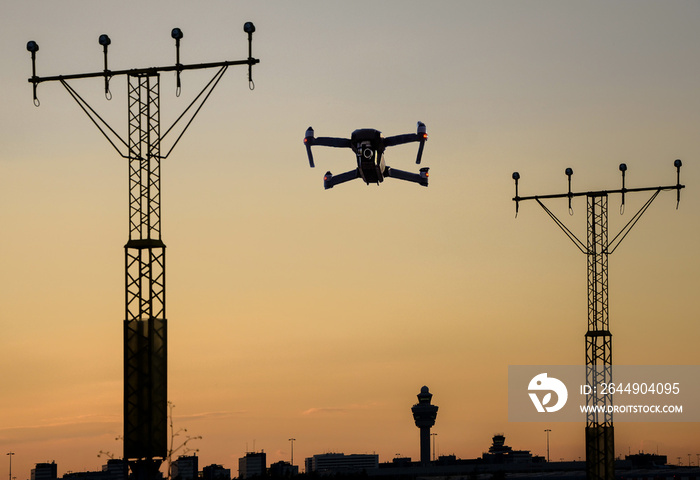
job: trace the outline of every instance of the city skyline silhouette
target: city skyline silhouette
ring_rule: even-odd
[[[175,423],[200,436],[201,464],[233,465],[252,442],[266,449],[270,463],[291,458],[288,438],[296,438],[295,459],[329,451],[419,458],[418,434],[409,409],[421,385],[428,385],[441,409],[433,433],[440,454],[479,458],[496,432],[504,432],[511,446],[544,455],[545,429],[551,428],[552,459],[584,456],[582,425],[507,422],[507,365],[571,365],[584,363],[586,265],[536,205],[522,205],[514,221],[511,172],[527,175],[527,192],[558,192],[565,183],[564,168],[574,167],[580,189],[609,188],[624,161],[630,186],[661,183],[675,158],[683,158],[683,199],[677,212],[674,198],[659,198],[611,262],[611,300],[616,364],[696,365],[697,324],[692,301],[699,285],[697,166],[698,58],[700,8],[693,4],[641,2],[562,4],[554,2],[468,2],[357,4],[352,8],[309,1],[300,4],[210,1],[202,4],[127,1],[118,6],[70,0],[57,5],[8,4],[0,22],[0,53],[3,57],[0,174],[3,266],[0,277],[2,390],[0,397],[0,441],[15,472],[28,472],[36,463],[55,460],[64,472],[98,469],[98,451],[121,452],[123,285],[127,168],[59,85],[39,86],[40,109],[33,106],[28,39],[38,42],[37,75],[101,70],[103,59],[99,35],[110,35],[110,69],[175,62],[171,29],[183,28],[182,63],[247,57],[240,27],[248,19],[256,24],[255,91],[249,91],[246,69],[226,76],[163,169],[163,231],[168,247],[168,399],[177,405]],[[432,175],[429,189],[397,181],[379,187],[355,181],[324,192],[318,168],[310,171],[302,139],[309,124],[322,134],[370,128],[401,134],[419,118],[431,129],[423,160]],[[698,451],[695,423],[616,425],[616,454],[658,451],[672,460]],[[176,97],[176,73],[162,74],[162,122],[168,125],[208,80],[194,71],[182,76],[182,95]],[[113,124],[125,127],[126,86],[114,78],[109,102],[99,79],[74,84]],[[392,168],[415,169],[415,144],[387,150]],[[347,165],[347,152],[324,149],[323,170],[342,171]],[[624,225],[640,200],[629,198],[625,216],[611,208],[609,222]],[[585,203],[573,202],[574,223],[584,225]]]

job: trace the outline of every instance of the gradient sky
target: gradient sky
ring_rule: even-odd
[[[509,423],[507,419],[507,366],[521,364],[583,364],[586,323],[586,259],[534,202],[524,203],[516,220],[511,173],[519,170],[521,195],[565,192],[565,167],[574,168],[574,190],[620,188],[619,162],[628,163],[628,187],[675,184],[674,158],[683,159],[682,181],[688,186],[676,211],[674,192],[661,195],[610,260],[610,318],[616,364],[697,364],[700,210],[700,86],[700,3],[688,1],[309,1],[0,1],[0,226],[0,434],[1,472],[13,450],[13,476],[25,480],[36,462],[56,460],[60,472],[100,469],[99,450],[121,454],[122,398],[123,247],[127,239],[127,167],[57,82],[39,85],[40,109],[32,105],[28,40],[39,42],[38,75],[81,73],[103,69],[99,34],[110,34],[111,69],[169,65],[176,61],[171,28],[183,29],[182,63],[245,59],[248,52],[243,22],[254,21],[255,90],[249,92],[245,67],[231,68],[198,118],[163,166],[163,238],[167,246],[167,316],[169,324],[169,398],[175,405],[175,424],[199,436],[200,466],[218,462],[237,472],[237,459],[248,450],[266,450],[269,463],[291,457],[289,437],[294,437],[294,463],[319,452],[378,453],[382,462],[399,455],[419,458],[418,432],[409,412],[422,385],[428,385],[440,410],[435,428],[438,453],[472,459],[488,449],[493,434],[503,432],[510,446],[545,455],[544,428],[551,428],[551,458],[584,457],[584,432],[581,424]],[[321,175],[351,169],[354,159],[349,151],[318,148],[315,169],[309,169],[301,138],[310,124],[319,136],[348,136],[355,128],[376,128],[388,135],[414,132],[417,120],[426,122],[429,135],[422,162],[431,169],[430,188],[389,179],[379,187],[355,181],[324,192]],[[657,451],[674,459],[700,452],[697,424],[685,423],[616,424],[616,454]],[[126,79],[112,80],[113,101],[105,101],[100,78],[71,83],[123,134],[126,129]],[[169,125],[214,72],[185,72],[182,97],[175,98],[174,74],[162,75],[162,124]],[[548,204],[579,236],[585,236],[586,202],[579,198],[569,218],[564,200]],[[618,231],[649,196],[629,195],[625,215],[618,215],[619,197],[610,198],[610,230]],[[414,170],[415,144],[388,149],[387,165]]]

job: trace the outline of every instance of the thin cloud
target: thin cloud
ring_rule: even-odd
[[[343,413],[347,413],[352,411],[365,410],[377,408],[378,403],[372,402],[373,403],[361,404],[352,404],[347,406],[341,407],[313,407],[306,410],[302,412],[302,415],[336,414]]]
[[[30,442],[39,440],[43,441],[55,439],[80,438],[93,438],[118,432],[121,427],[121,420],[111,416],[103,416],[93,415],[62,419],[56,419],[39,424],[0,428],[0,445]]]
[[[248,413],[245,411],[220,411],[218,412],[204,412],[182,415],[174,415],[174,421],[186,421],[190,420],[193,421],[213,419],[217,419],[228,418]]]
[[[310,415],[329,414],[344,413],[348,410],[344,408],[332,408],[326,407],[320,408],[312,407],[302,412],[302,415]]]

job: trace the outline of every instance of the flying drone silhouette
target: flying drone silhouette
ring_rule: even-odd
[[[351,139],[331,137],[314,137],[314,131],[312,127],[307,128],[304,140],[311,169],[315,167],[311,146],[324,146],[340,148],[351,148],[356,155],[357,168],[334,176],[329,170],[324,176],[324,188],[328,189],[345,182],[360,178],[367,184],[374,183],[378,184],[388,177],[417,183],[423,186],[428,186],[428,167],[420,168],[419,173],[414,173],[392,168],[386,165],[384,159],[384,152],[387,147],[414,142],[419,142],[416,164],[420,164],[425,143],[428,137],[425,124],[418,122],[417,127],[417,133],[383,137],[380,131],[373,129],[358,129],[351,133]]]

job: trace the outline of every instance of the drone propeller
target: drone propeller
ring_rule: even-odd
[[[422,155],[425,143],[428,137],[427,133],[427,129],[424,123],[419,121],[417,124],[417,134],[419,143],[419,147],[416,160],[416,164],[421,164]]]
[[[314,131],[311,126],[307,129],[304,140],[304,144],[305,144],[309,162],[311,168],[314,168],[315,166],[311,149],[311,145],[313,144],[314,136]]]

